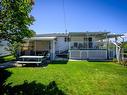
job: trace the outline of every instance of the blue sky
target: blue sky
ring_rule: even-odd
[[[99,31],[109,31],[113,33],[119,33],[119,34],[123,33],[127,33],[127,0],[64,0],[65,4],[66,20],[67,28],[68,32],[83,32],[88,31],[92,32]],[[31,27],[37,34],[50,33],[61,33],[65,32],[64,20],[63,5],[63,0],[35,0],[35,4],[31,13],[35,18],[36,21],[34,23]]]

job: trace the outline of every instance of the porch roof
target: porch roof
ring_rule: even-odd
[[[92,36],[102,35],[110,33],[111,32],[71,32],[70,31],[69,36],[83,36],[87,35]]]
[[[108,36],[107,34],[108,38],[112,38],[124,36],[125,35],[119,34],[109,34]]]
[[[123,34],[110,34],[110,32],[71,32],[70,31],[69,36],[95,36],[101,38],[105,38],[105,33],[107,36],[107,38],[112,38],[124,36]]]
[[[53,40],[57,37],[31,37],[30,40]]]

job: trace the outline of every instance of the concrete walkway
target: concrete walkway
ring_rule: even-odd
[[[55,61],[67,61],[68,59],[67,58],[57,57],[56,56]]]
[[[0,69],[3,69],[12,67],[16,67],[17,65],[16,66],[16,61],[11,61],[7,62],[0,64]]]

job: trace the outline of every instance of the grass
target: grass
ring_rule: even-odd
[[[24,67],[18,68],[20,67],[14,68],[10,68],[6,70],[9,72],[11,72],[11,76],[7,78],[7,79],[4,83],[5,85],[9,85],[12,87],[13,87],[24,85],[24,82],[26,79],[27,83],[28,84],[34,83],[33,82],[34,80],[36,84],[38,83],[43,84],[43,87],[51,84],[51,82],[56,82],[54,83],[57,87],[57,90],[54,91],[58,91],[58,89],[68,95],[127,95],[127,68],[117,64],[113,64],[112,62],[97,62],[77,61],[70,61],[66,63],[65,61],[61,61],[59,62],[53,62],[53,64],[49,64],[46,68],[36,67]],[[33,91],[30,89],[26,90],[29,91]],[[49,95],[53,95],[53,91],[52,94],[47,94]],[[52,90],[47,90],[50,91]]]
[[[15,57],[13,55],[10,55],[6,56],[0,57],[0,63],[6,62],[9,61],[15,60]]]
[[[10,56],[6,56],[2,58],[6,61],[10,61],[15,59],[16,58],[12,55],[8,55]]]

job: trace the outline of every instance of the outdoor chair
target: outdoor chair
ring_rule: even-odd
[[[46,61],[47,63],[51,62],[50,57],[51,57],[50,53],[48,53],[45,55]]]

